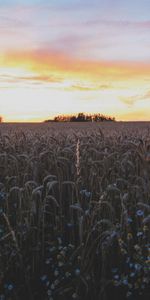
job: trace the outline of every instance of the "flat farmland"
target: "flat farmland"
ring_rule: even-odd
[[[149,299],[150,289],[150,122],[58,123],[52,123],[12,124],[4,123],[0,124],[0,299],[17,300],[25,299],[58,300],[82,299],[91,300],[103,299],[110,300],[113,296],[117,299]]]

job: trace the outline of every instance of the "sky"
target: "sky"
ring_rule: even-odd
[[[150,0],[47,0],[0,0],[0,114],[6,122],[33,122],[42,121],[59,114],[71,114],[80,112],[91,113],[101,113],[113,116],[118,120],[146,120],[150,120]]]

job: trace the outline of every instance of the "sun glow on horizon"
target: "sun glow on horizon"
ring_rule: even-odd
[[[118,12],[114,10],[114,15],[109,13],[106,1],[95,0],[91,9],[84,4],[70,2],[66,0],[62,0],[61,9],[57,0],[51,6],[44,1],[39,5],[29,3],[19,4],[14,0],[13,4],[8,0],[6,4],[0,5],[0,32],[1,36],[0,45],[0,113],[5,121],[42,121],[59,114],[68,114],[81,112],[92,113],[101,113],[114,116],[118,120],[149,120],[150,102],[150,58],[148,48],[150,22],[146,10],[142,20],[138,10],[136,15],[129,11],[126,20],[118,2]],[[131,9],[131,3],[127,0],[127,7]],[[66,11],[66,4],[70,10],[70,15]],[[82,21],[77,14],[82,15]],[[106,20],[103,16],[105,11]],[[100,13],[97,15],[98,7]],[[141,4],[137,5],[142,9]]]

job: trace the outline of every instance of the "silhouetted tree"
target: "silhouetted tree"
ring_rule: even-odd
[[[84,121],[88,122],[91,122],[92,120],[92,115],[86,115],[86,120]]]
[[[91,115],[92,114],[88,115],[87,113],[87,115],[83,113],[78,113],[77,117],[76,115],[59,115],[53,118],[55,119],[51,120],[47,120],[44,122],[53,122],[51,121],[56,122],[94,122],[92,121],[96,122],[111,121],[115,121],[115,119],[114,117],[106,116],[102,114],[99,113]]]
[[[86,117],[85,116],[83,113],[79,113],[77,117],[77,121],[79,122],[83,122],[86,121]]]
[[[76,122],[77,120],[76,116],[71,116],[70,118],[70,122]]]

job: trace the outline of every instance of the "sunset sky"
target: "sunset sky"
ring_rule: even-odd
[[[150,120],[150,0],[21,0],[0,0],[0,113],[6,121],[41,121],[62,113],[68,114],[80,112],[91,113],[99,112],[108,115],[115,116],[117,120]]]

